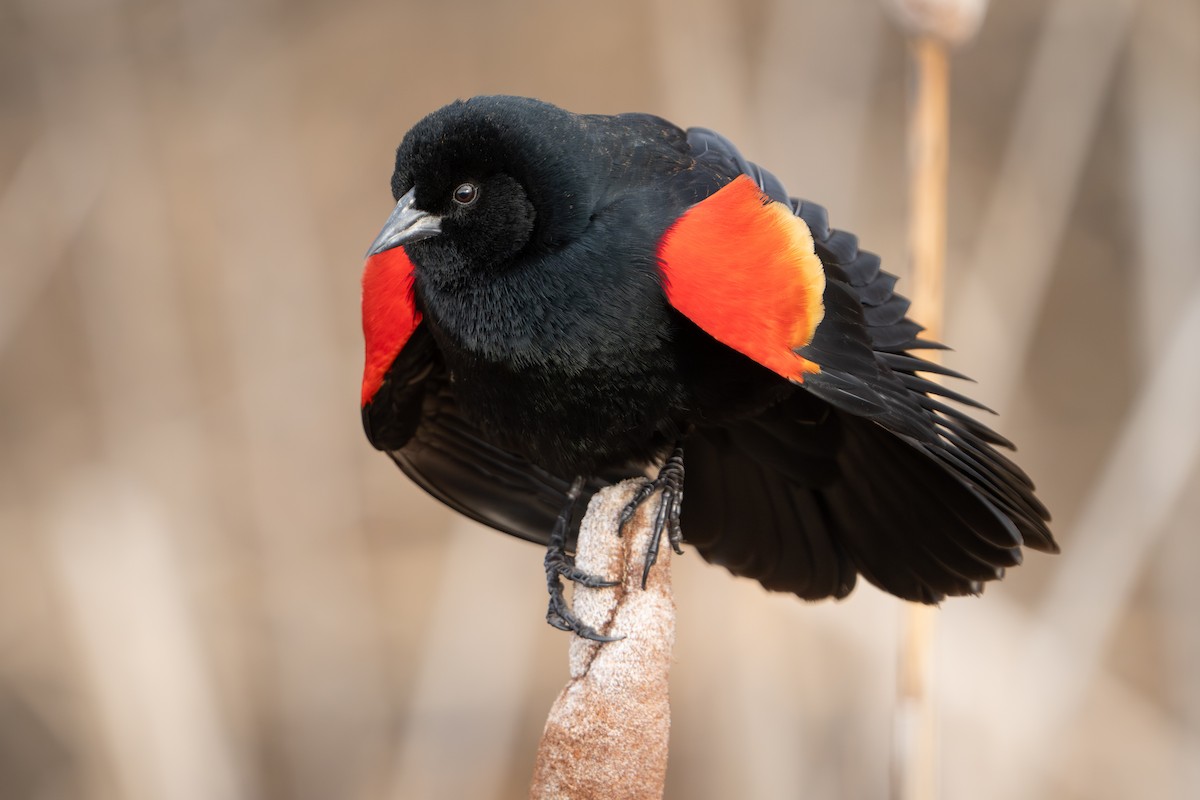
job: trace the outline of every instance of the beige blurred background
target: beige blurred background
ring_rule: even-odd
[[[524,797],[545,712],[566,677],[566,637],[546,626],[540,550],[453,517],[412,486],[362,438],[357,407],[361,350],[357,303],[361,254],[389,212],[392,151],[410,124],[450,99],[495,91],[534,95],[581,112],[647,111],[723,131],[905,275],[905,42],[874,0],[398,1],[138,0],[0,0],[0,798],[7,800],[374,800]],[[1055,515],[1063,556],[1034,555],[982,598],[945,605],[935,656],[946,798],[1200,798],[1200,121],[1200,5],[1194,0],[1010,0],[994,4],[978,39],[953,60],[949,318],[950,364],[976,376]],[[874,798],[886,796],[900,604],[865,585],[839,605],[768,595],[689,554],[676,562],[678,625],[668,798]]]

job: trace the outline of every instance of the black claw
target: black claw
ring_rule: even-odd
[[[658,490],[663,490],[663,497],[653,524],[651,540],[645,557],[642,579],[642,589],[646,587],[650,570],[657,561],[660,542],[665,528],[672,548],[677,554],[682,554],[682,532],[680,522],[683,492],[684,474],[683,451],[681,446],[677,446],[666,461],[655,479],[642,485],[621,513],[619,531],[631,520],[641,504]]]
[[[592,588],[601,588],[617,586],[620,582],[607,579],[584,571],[575,566],[572,558],[564,553],[556,553],[552,554],[548,552],[545,561],[545,567],[548,579],[557,583],[560,577],[575,583]]]
[[[590,588],[614,587],[620,582],[606,579],[580,570],[565,550],[567,529],[582,487],[582,478],[577,476],[568,493],[568,503],[557,517],[551,532],[544,562],[549,601],[546,619],[549,624],[557,629],[572,632],[583,638],[599,642],[615,641],[624,637],[612,637],[604,636],[577,618],[566,601],[562,578]]]
[[[572,611],[564,596],[562,583],[558,583],[550,592],[550,598],[546,618],[548,624],[560,630],[574,633],[583,638],[599,642],[605,642],[616,641],[624,637],[612,637],[601,634],[590,626],[582,622]]]
[[[622,636],[613,637],[601,634],[593,628],[579,620],[570,609],[564,598],[561,584],[559,584],[556,591],[552,591],[546,618],[548,624],[557,629],[574,633],[582,638],[602,643],[616,641],[625,637]]]

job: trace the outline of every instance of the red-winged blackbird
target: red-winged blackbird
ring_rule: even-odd
[[[511,534],[550,545],[546,559],[551,624],[595,637],[564,604],[559,576],[595,584],[602,580],[575,570],[569,553],[577,523],[576,499],[669,457],[650,489],[664,489],[665,527],[677,547],[681,531],[704,558],[775,589],[810,599],[846,596],[858,575],[902,598],[933,604],[947,595],[975,594],[1022,558],[1021,546],[1055,552],[1046,512],[1024,472],[993,448],[1011,443],[946,401],[979,405],[917,373],[963,376],[912,354],[942,345],[924,340],[876,255],[858,248],[856,236],[829,228],[824,208],[789,196],[779,181],[710,129],[686,129],[650,115],[577,115],[529,98],[479,97],[447,106],[418,122],[399,146],[391,186],[398,204],[369,253],[363,281],[363,323],[367,346],[361,410],[368,438],[427,492],[469,517]],[[683,451],[687,451],[687,501],[682,503]]]

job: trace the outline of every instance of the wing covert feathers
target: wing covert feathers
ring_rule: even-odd
[[[461,514],[503,532],[545,545],[558,513],[567,503],[571,481],[541,468],[520,455],[490,443],[477,427],[462,415],[445,368],[425,327],[421,327],[388,371],[383,388],[364,410],[364,421],[374,445],[385,450],[398,467],[426,492]],[[604,486],[641,473],[637,466],[621,466],[587,479],[577,508],[580,516],[592,494]],[[371,424],[369,412],[380,402],[390,406],[384,420]],[[578,518],[573,521],[568,537],[568,550],[573,547]]]
[[[809,343],[824,315],[825,272],[813,248],[813,239],[806,223],[783,204],[770,200],[748,176],[740,176],[688,210],[665,233],[658,252],[666,295],[671,305],[719,341],[792,381],[803,382],[807,374],[819,372],[821,366],[796,352]]]

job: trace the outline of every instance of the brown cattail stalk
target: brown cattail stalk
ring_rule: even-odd
[[[946,43],[934,37],[913,38],[910,50],[916,73],[909,119],[910,189],[910,248],[914,288],[912,316],[926,327],[931,338],[940,338],[943,314],[946,225],[946,182],[947,176],[949,55]],[[905,608],[898,672],[898,691],[892,771],[892,795],[899,800],[927,800],[938,796],[938,769],[937,714],[934,695],[932,663],[936,628],[936,608],[914,603]]]
[[[912,317],[926,327],[928,338],[941,339],[944,303],[949,129],[949,47],[967,41],[978,29],[987,6],[986,0],[885,0],[897,20],[910,36],[910,56],[913,67],[912,95],[909,107],[909,236],[913,283]],[[938,763],[937,718],[932,665],[936,627],[936,608],[912,603],[905,608],[898,667],[897,703],[892,764],[892,796],[898,800],[932,800],[938,796]]]
[[[573,601],[578,618],[604,635],[625,637],[613,642],[599,643],[577,637],[571,638],[569,654],[570,679],[551,708],[539,748],[530,795],[531,800],[653,800],[663,797],[670,721],[668,690],[668,677],[675,632],[674,609],[670,580],[671,549],[664,535],[657,564],[651,569],[645,590],[641,585],[644,561],[661,495],[656,495],[643,504],[621,537],[617,535],[619,515],[640,484],[628,481],[598,492],[591,501],[580,531],[575,563],[584,571],[621,581],[616,587],[593,589],[576,585]]]

